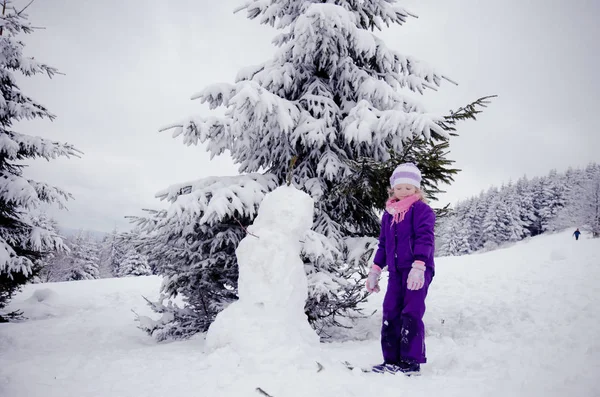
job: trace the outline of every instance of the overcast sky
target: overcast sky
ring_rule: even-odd
[[[65,76],[27,78],[20,84],[23,91],[43,104],[58,117],[53,121],[29,121],[18,124],[19,131],[74,144],[85,153],[83,158],[33,162],[26,176],[58,185],[75,195],[68,212],[52,212],[62,226],[105,231],[129,228],[125,215],[139,215],[142,208],[165,207],[153,195],[169,185],[213,175],[236,175],[237,169],[227,157],[211,159],[202,147],[187,147],[168,133],[158,133],[160,127],[191,115],[208,114],[208,109],[189,97],[214,82],[232,82],[240,68],[267,60],[275,51],[270,41],[277,31],[232,12],[244,0],[104,0],[36,0],[28,10],[32,25],[46,27],[26,38],[26,54],[58,68]],[[379,34],[391,48],[425,61],[460,85],[447,84],[425,95],[422,101],[432,112],[447,112],[484,95],[495,94],[499,96],[476,122],[470,121],[460,125],[460,137],[451,140],[451,158],[463,170],[441,198],[441,205],[475,195],[492,185],[498,186],[525,174],[531,177],[547,174],[550,169],[564,170],[600,160],[600,135],[596,116],[600,111],[600,49],[598,45],[600,2],[593,0],[516,0],[494,1],[456,0],[408,0],[400,3],[419,16],[402,27],[395,26]]]

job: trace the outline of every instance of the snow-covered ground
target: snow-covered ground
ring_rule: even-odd
[[[378,396],[600,396],[600,239],[573,240],[571,231],[532,238],[505,249],[475,255],[437,259],[437,273],[430,290],[426,317],[428,362],[422,369],[422,376],[409,378],[399,375],[381,375],[347,370],[340,362],[346,360],[361,366],[376,364],[381,360],[378,340],[380,311],[352,330],[360,340],[322,344],[314,353],[314,368],[296,364],[250,367],[240,360],[235,351],[225,348],[210,354],[204,353],[204,335],[185,341],[158,344],[136,327],[134,312],[155,317],[141,297],[156,298],[161,280],[155,276],[29,285],[13,301],[10,309],[22,309],[30,320],[20,323],[0,324],[0,397],[129,396],[263,396],[261,390],[274,397],[301,396]],[[368,302],[368,310],[381,309],[383,291]],[[317,361],[324,367],[319,372]]]

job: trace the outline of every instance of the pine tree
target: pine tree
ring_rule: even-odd
[[[592,163],[583,170],[579,170],[571,174],[569,179],[568,192],[564,207],[560,211],[554,223],[555,228],[580,227],[591,232],[593,237],[600,237],[600,164]]]
[[[39,282],[62,281],[66,281],[64,269],[65,257],[70,253],[68,246],[62,243],[58,250],[50,251],[46,252],[38,261],[38,273],[37,278]],[[58,223],[45,212],[40,212],[36,214],[30,212],[31,222],[33,225],[47,231],[57,239],[62,239],[58,232]]]
[[[71,251],[67,244],[65,244],[65,249],[60,251],[49,252],[42,260],[41,268],[39,274],[39,278],[40,282],[57,282],[68,281],[71,273],[71,263],[70,259]]]
[[[228,151],[243,175],[236,180],[224,179],[225,188],[237,205],[215,213],[211,207],[224,204],[213,201],[223,196],[209,186],[219,183],[198,181],[171,195],[174,208],[141,222],[160,244],[153,246],[150,258],[156,255],[175,261],[162,267],[159,272],[168,277],[162,289],[171,295],[183,294],[195,314],[204,320],[187,320],[201,324],[195,331],[202,331],[221,304],[235,296],[237,272],[234,250],[255,213],[256,195],[245,193],[244,183],[261,180],[253,173],[264,172],[261,193],[288,182],[310,194],[316,201],[313,232],[303,250],[310,286],[306,310],[309,321],[320,331],[331,325],[338,325],[336,317],[353,315],[357,304],[366,297],[351,279],[357,270],[348,267],[348,239],[365,236],[376,237],[379,226],[377,209],[382,207],[390,168],[393,162],[413,156],[424,159],[416,162],[423,168],[428,192],[436,192],[435,178],[449,180],[453,174],[445,157],[446,144],[455,123],[467,114],[473,118],[475,107],[448,117],[431,115],[405,92],[420,93],[440,85],[445,78],[418,60],[390,49],[370,31],[392,24],[403,24],[411,15],[390,0],[338,1],[327,3],[314,0],[275,0],[270,2],[252,1],[243,6],[249,18],[285,30],[273,41],[279,49],[270,61],[241,70],[234,84],[214,84],[194,96],[214,108],[225,106],[224,115],[194,118],[168,127],[188,145],[205,143],[213,156]],[[192,302],[200,291],[211,291],[202,301]],[[197,215],[184,224],[179,218],[187,212]],[[169,247],[182,250],[179,257],[168,254]],[[222,254],[214,259],[208,258],[211,251]],[[154,309],[165,311],[164,305]],[[387,173],[379,179],[378,172]],[[200,288],[208,283],[210,288]]]
[[[218,313],[237,298],[237,267],[235,248],[245,235],[245,227],[254,217],[265,194],[276,187],[274,177],[255,174],[232,177],[212,177],[188,184],[174,185],[156,195],[172,203],[170,210],[150,211],[147,217],[132,217],[143,232],[134,244],[141,252],[157,263],[154,272],[163,276],[159,301],[147,301],[153,310],[163,315],[159,321],[149,321],[146,317],[140,323],[140,327],[158,340],[185,338],[195,333],[206,331]],[[180,295],[185,307],[180,307],[168,299]]]
[[[471,228],[468,244],[472,251],[495,248],[505,242],[515,242],[530,236],[548,232],[578,227],[591,231],[593,236],[600,236],[600,166],[593,162],[583,170],[570,168],[563,174],[552,169],[547,176],[534,178],[529,180],[524,176],[514,185],[503,186],[499,189],[494,187],[476,197],[457,204],[453,215],[443,222],[438,230],[439,241],[443,246],[437,251],[441,255],[455,255],[463,245],[459,231],[463,228]],[[463,220],[462,215],[469,206]]]
[[[553,219],[555,219],[560,210],[564,207],[567,193],[566,180],[565,176],[558,174],[556,170],[551,170],[546,178],[547,182],[546,195],[546,204],[541,213],[541,218],[543,219],[542,226],[542,232],[548,231],[552,231],[551,223]]]
[[[32,278],[37,271],[35,262],[48,252],[58,249],[62,246],[62,240],[50,231],[43,228],[34,226],[27,216],[28,211],[39,207],[43,203],[57,203],[61,208],[70,197],[68,193],[58,188],[25,178],[23,171],[24,166],[23,161],[27,159],[42,158],[49,160],[62,156],[75,156],[79,153],[71,144],[65,144],[23,134],[13,130],[13,125],[21,120],[39,118],[53,119],[54,117],[45,107],[25,95],[17,86],[15,72],[29,77],[38,74],[45,74],[52,77],[58,70],[23,55],[24,44],[18,39],[19,35],[32,33],[33,29],[27,20],[24,10],[16,11],[8,0],[2,4],[3,12],[0,18],[0,89],[2,96],[0,103],[0,321],[5,321],[11,316],[1,313],[8,301],[20,286]]]
[[[488,205],[482,225],[483,235],[483,247],[486,249],[492,249],[496,248],[504,241],[503,237],[505,234],[504,225],[502,217],[505,213],[504,204],[501,198],[501,194],[500,189],[493,187],[488,191],[487,199],[488,197]]]
[[[107,233],[102,239],[100,243],[99,254],[99,274],[100,278],[109,278],[113,277],[113,269],[110,261],[109,254],[110,256],[111,235]]]
[[[522,240],[527,234],[525,227],[525,224],[522,220],[520,203],[518,201],[516,187],[511,184],[509,184],[502,193],[503,208],[504,212],[503,216],[504,228],[504,234],[501,241],[514,242]]]
[[[472,198],[466,201],[465,206],[464,221],[465,225],[468,229],[468,235],[467,239],[469,250],[469,252],[473,252],[481,248],[482,235],[483,231],[482,229],[483,219],[485,211],[481,210],[480,206],[483,199],[483,191],[479,198]]]
[[[457,214],[445,218],[441,227],[442,243],[438,255],[441,256],[456,256],[465,255],[471,253],[471,248],[469,242],[469,227],[461,216]]]
[[[112,232],[103,239],[100,258],[100,266],[101,274],[104,273],[108,277],[118,277],[120,265],[128,249],[122,242],[116,227]]]
[[[516,201],[518,208],[518,212],[520,215],[520,221],[524,228],[523,233],[523,237],[527,237],[531,235],[531,231],[536,218],[534,211],[533,198],[534,194],[531,185],[526,176],[524,176],[518,180],[515,186]]]
[[[440,189],[440,185],[451,184],[454,180],[454,176],[461,170],[453,168],[454,161],[447,158],[449,151],[449,143],[446,137],[433,133],[429,139],[422,136],[411,138],[405,141],[401,153],[389,149],[389,158],[385,161],[380,161],[370,158],[359,156],[359,160],[346,160],[353,172],[338,188],[343,193],[354,197],[361,202],[363,207],[358,209],[373,207],[378,210],[383,210],[389,195],[389,188],[388,179],[398,164],[409,162],[417,165],[422,174],[421,188],[427,199],[433,201],[437,201],[437,195],[446,192]],[[444,121],[439,123],[440,127],[451,136],[457,136],[455,125],[460,121],[468,119],[476,120],[476,115],[482,112],[481,108],[487,107],[491,96],[481,98],[466,106],[444,117]],[[443,208],[435,208],[436,219],[440,220],[450,211],[447,206]],[[364,232],[374,236],[378,234],[379,223],[377,220],[371,230],[364,228]]]
[[[593,237],[596,238],[600,237],[600,165],[596,164],[588,166],[589,178],[585,186],[583,196],[578,198],[584,205],[581,205],[580,216],[591,232]]]
[[[135,249],[130,249],[125,255],[120,265],[119,270],[118,277],[137,276],[142,276],[151,275],[150,268],[147,259],[144,255],[139,254]]]
[[[81,231],[72,243],[70,261],[70,273],[68,277],[68,281],[87,280],[97,279],[101,276],[99,275],[98,256],[98,250],[95,243],[87,235],[82,232]]]
[[[556,217],[558,212],[564,205],[564,197],[565,193],[564,186],[564,181],[558,178],[556,171],[552,170],[548,176],[532,179],[533,198],[532,202],[533,206],[534,221],[529,227],[531,235],[534,236],[548,231],[552,220]]]

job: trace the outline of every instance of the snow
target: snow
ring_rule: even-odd
[[[173,185],[166,189],[157,193],[156,197],[173,203],[167,213],[166,221],[176,220],[180,222],[189,224],[198,221],[202,224],[207,223],[212,224],[221,220],[227,215],[231,215],[237,212],[244,215],[253,216],[266,191],[272,189],[275,185],[273,176],[256,173],[229,177],[208,177],[196,181]]]
[[[258,388],[275,397],[304,396],[463,396],[600,396],[600,339],[600,291],[597,283],[600,276],[600,239],[591,239],[586,235],[575,242],[570,229],[560,233],[529,238],[505,249],[478,254],[436,259],[436,272],[427,301],[426,315],[428,363],[423,366],[421,377],[408,378],[401,376],[370,374],[347,370],[340,362],[346,360],[358,366],[377,364],[381,359],[378,337],[383,293],[371,296],[364,312],[378,311],[349,331],[352,340],[321,344],[302,357],[312,357],[313,366],[273,363],[269,345],[253,356],[226,347],[210,352],[202,335],[185,341],[157,343],[136,327],[134,311],[141,315],[155,316],[142,297],[157,299],[161,279],[155,276],[27,285],[13,300],[8,309],[22,309],[29,320],[19,323],[0,324],[0,393],[1,397],[104,396],[261,396]],[[256,261],[254,250],[241,249],[250,266],[267,266],[273,247],[265,247],[265,262]],[[264,244],[269,238],[257,221],[252,232],[261,238],[246,237],[255,244]],[[239,332],[231,336],[250,344],[256,334]],[[271,274],[273,283],[285,276],[283,269],[292,265],[281,262],[282,268]],[[280,320],[263,318],[272,326],[282,326]],[[290,281],[285,279],[276,291],[281,294]],[[262,290],[265,301],[277,295]],[[291,256],[291,244],[279,247]],[[243,318],[242,326],[253,320]],[[290,232],[284,239],[299,235]]]

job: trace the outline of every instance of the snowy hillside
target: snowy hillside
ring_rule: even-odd
[[[187,341],[158,344],[137,328],[132,311],[154,317],[141,296],[157,297],[160,280],[156,276],[29,285],[12,302],[11,309],[22,309],[31,320],[22,323],[0,324],[0,397],[105,396],[264,396],[263,392],[274,397],[305,396],[395,396],[600,396],[600,286],[600,239],[574,241],[570,231],[532,238],[507,249],[461,257],[439,258],[427,303],[428,310],[426,314],[428,362],[422,367],[422,377],[408,378],[401,375],[382,375],[348,370],[340,363],[345,360],[362,367],[380,363],[379,334],[380,311],[352,331],[361,340],[323,344],[314,353],[314,368],[296,365],[273,366],[261,365],[262,371],[242,363],[236,353],[226,347],[210,354],[204,353],[204,337],[199,336]],[[369,310],[380,309],[383,297],[381,292],[368,303]],[[317,362],[324,367],[319,372]]]

